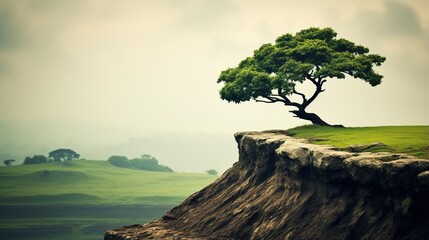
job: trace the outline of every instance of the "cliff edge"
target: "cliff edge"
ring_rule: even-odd
[[[180,205],[167,212],[161,219],[147,224],[127,226],[114,230],[109,230],[105,235],[105,240],[170,239],[429,239],[429,160],[419,159],[401,154],[379,153],[354,153],[339,151],[331,147],[309,144],[306,140],[290,138],[284,131],[266,131],[264,132],[245,132],[235,134],[239,150],[239,160],[213,184],[192,195]]]

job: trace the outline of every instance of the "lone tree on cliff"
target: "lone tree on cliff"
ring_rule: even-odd
[[[315,114],[307,112],[306,108],[324,91],[323,85],[329,79],[334,78],[343,79],[348,75],[363,80],[373,86],[380,84],[383,76],[373,70],[373,66],[380,66],[386,58],[376,54],[369,54],[369,49],[342,38],[337,39],[335,30],[329,28],[309,28],[294,34],[286,34],[277,38],[275,44],[264,44],[258,49],[254,51],[254,55],[241,61],[237,67],[222,71],[217,82],[225,84],[220,91],[221,99],[238,103],[253,99],[257,102],[270,103],[278,102],[296,109],[290,111],[296,117],[310,121],[314,124],[326,126],[331,126]],[[311,82],[316,89],[308,96],[296,88],[298,84],[306,82]],[[296,96],[300,101],[294,101],[291,96]]]

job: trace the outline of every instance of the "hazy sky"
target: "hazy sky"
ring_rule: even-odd
[[[2,142],[38,139],[87,141],[93,144],[118,142],[150,132],[175,132],[221,134],[231,134],[236,131],[287,128],[308,123],[294,118],[284,106],[258,103],[231,104],[219,99],[218,92],[221,86],[215,82],[222,70],[234,66],[262,44],[274,41],[280,34],[293,33],[308,27],[331,27],[342,37],[368,47],[370,51],[387,57],[386,62],[376,70],[384,76],[382,84],[374,88],[360,80],[352,79],[328,81],[325,92],[315,101],[311,109],[328,122],[349,126],[429,124],[428,104],[429,100],[429,2],[425,0],[359,0],[298,1],[284,0],[154,0],[150,1],[80,0],[67,1],[51,0],[0,0],[0,123],[7,134],[1,133]]]

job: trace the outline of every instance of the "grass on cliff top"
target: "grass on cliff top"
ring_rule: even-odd
[[[314,125],[306,125],[287,130],[294,138],[304,138],[309,139],[311,143],[325,145],[331,145],[337,147],[346,149],[350,145],[356,145],[360,144],[365,145],[380,142],[387,146],[379,147],[369,150],[375,152],[379,152],[386,151],[394,153],[403,153],[415,156],[419,158],[429,159],[429,126],[392,126],[370,127],[351,127],[345,128],[325,127]]]

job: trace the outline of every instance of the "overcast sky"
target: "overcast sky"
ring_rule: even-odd
[[[176,132],[218,134],[231,134],[237,131],[288,128],[308,123],[294,118],[284,106],[250,102],[238,105],[219,100],[218,92],[221,87],[216,81],[221,71],[229,67],[233,67],[264,43],[273,42],[280,34],[293,33],[308,27],[332,27],[340,37],[368,47],[371,52],[387,57],[386,62],[376,70],[384,76],[383,83],[375,88],[357,79],[331,80],[326,85],[326,90],[313,104],[311,109],[329,123],[356,126],[429,124],[428,104],[429,100],[429,2],[425,0],[359,0],[298,1],[284,0],[154,0],[150,1],[80,0],[67,1],[51,0],[0,0],[0,122],[3,127],[2,142],[35,139],[86,141],[95,144],[120,142],[128,138],[159,132]]]

